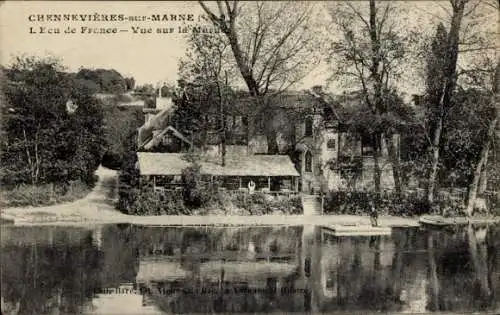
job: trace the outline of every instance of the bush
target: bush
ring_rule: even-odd
[[[182,194],[171,191],[167,191],[163,192],[159,191],[155,191],[152,187],[148,186],[141,189],[135,189],[130,193],[133,194],[130,205],[126,208],[124,212],[134,215],[184,215],[191,214],[191,212],[184,204]]]
[[[74,181],[71,181],[66,184],[53,184],[53,183],[34,186],[33,185],[21,184],[9,189],[4,189],[0,190],[0,208],[12,207],[35,206],[44,206],[51,205],[63,202],[70,202],[85,197],[91,190],[92,187],[78,180]]]
[[[232,214],[231,210],[238,209],[245,214],[250,215],[279,214],[302,214],[302,203],[299,196],[285,197],[281,199],[259,192],[249,195],[245,193],[238,193],[219,192],[218,197],[220,206],[226,214]]]
[[[372,193],[360,192],[356,192],[334,191],[327,194],[324,201],[324,211],[328,214],[338,214],[365,215],[369,213],[369,201],[373,201],[376,208],[379,214],[402,216],[411,216],[427,214],[436,214],[446,216],[461,216],[465,215],[465,206],[463,201],[457,199],[449,198],[438,200],[431,207],[426,199],[415,196],[405,196],[399,197],[393,194],[384,196]]]

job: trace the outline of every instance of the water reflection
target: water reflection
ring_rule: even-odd
[[[457,230],[394,229],[391,236],[375,236],[337,237],[327,230],[317,227],[249,227],[227,228],[161,227],[143,227],[127,225],[112,225],[89,228],[23,227],[2,227],[2,280],[1,293],[3,314],[112,313],[144,313],[283,312],[371,311],[419,313],[431,311],[474,311],[499,309],[500,269],[500,228],[468,228]]]

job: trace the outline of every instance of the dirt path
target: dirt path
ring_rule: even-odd
[[[36,217],[41,221],[71,221],[87,219],[87,220],[116,219],[125,216],[113,208],[116,201],[117,177],[117,171],[105,168],[101,166],[97,169],[96,174],[99,178],[93,190],[84,198],[71,202],[48,206],[36,207],[32,207],[6,208],[1,211],[2,217],[8,220],[13,219],[16,221],[29,221]]]

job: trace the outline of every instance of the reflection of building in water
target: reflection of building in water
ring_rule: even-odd
[[[178,313],[228,311],[268,311],[273,309],[293,312],[296,294],[303,295],[303,291],[295,287],[294,279],[297,275],[300,263],[300,227],[266,228],[256,229],[244,228],[200,229],[188,228],[178,229],[171,238],[164,236],[174,230],[158,229],[155,234],[152,229],[142,231],[142,239],[149,240],[140,248],[139,265],[136,281],[146,300],[159,306],[163,311]],[[299,311],[303,309],[303,304],[294,310]]]

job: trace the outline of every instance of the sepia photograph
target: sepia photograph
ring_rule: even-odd
[[[496,0],[200,1],[29,1],[7,0],[0,3],[0,313],[5,315],[116,314],[500,314],[500,3]]]

